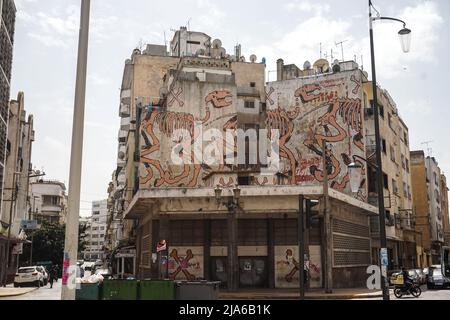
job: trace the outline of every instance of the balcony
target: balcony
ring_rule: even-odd
[[[131,117],[130,116],[130,105],[128,104],[121,103],[120,109],[120,113],[119,114],[121,118]]]
[[[127,118],[122,118],[121,121],[121,130],[125,130],[126,131],[130,130],[130,127],[131,121],[130,117],[125,117]]]
[[[122,130],[120,130],[118,134],[118,139],[119,143],[126,143],[127,141],[128,135],[128,131]]]

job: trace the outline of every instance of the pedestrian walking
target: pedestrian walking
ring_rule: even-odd
[[[49,279],[50,287],[52,290],[53,286],[53,283],[56,277],[56,267],[54,267],[50,270],[49,275]]]

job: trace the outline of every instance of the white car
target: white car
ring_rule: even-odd
[[[44,286],[46,286],[48,284],[49,280],[49,274],[45,267],[43,266],[39,266],[37,267],[38,271],[42,273],[44,278]]]
[[[14,280],[14,287],[20,287],[24,286],[31,285],[39,287],[44,286],[45,278],[44,274],[42,272],[42,267],[39,267],[35,266],[33,267],[27,267],[19,268]]]

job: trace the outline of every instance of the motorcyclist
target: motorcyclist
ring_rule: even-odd
[[[404,289],[406,292],[410,290],[412,286],[413,282],[413,280],[409,275],[408,271],[403,266],[402,271],[402,273],[404,281]]]

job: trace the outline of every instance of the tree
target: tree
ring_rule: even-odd
[[[55,265],[62,265],[63,260],[65,236],[65,225],[55,224],[47,222],[43,222],[40,229],[34,231],[33,244],[33,263],[38,262],[51,261]],[[25,266],[29,264],[29,261],[31,245],[25,245],[23,250],[21,266]],[[84,235],[86,227],[80,226],[79,231],[79,253],[85,249],[86,243],[84,240]],[[29,235],[29,240],[32,238]]]

